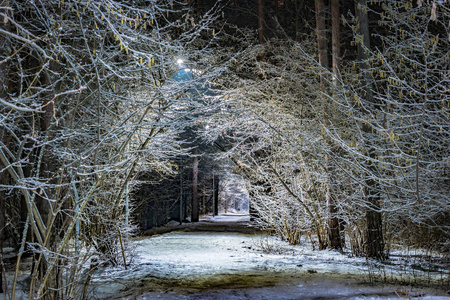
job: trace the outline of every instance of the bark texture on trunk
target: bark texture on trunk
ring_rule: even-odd
[[[250,221],[255,221],[257,217],[257,213],[253,207],[251,199],[249,199],[249,209]]]
[[[54,101],[50,101],[58,92],[53,84],[55,78],[52,77],[48,71],[45,71],[43,75],[44,76],[43,81],[46,86],[52,86],[52,87],[49,92],[45,94],[46,96],[43,100],[44,104],[48,104],[43,107],[43,112],[40,116],[39,121],[39,130],[44,134],[50,130],[49,137],[53,136],[52,132],[51,123],[54,116],[55,109],[55,105]],[[50,178],[57,171],[58,166],[54,163],[58,161],[55,158],[51,148],[43,146],[39,151],[43,151],[42,160],[39,161],[39,153],[36,158],[36,164],[40,163],[40,172],[39,176],[43,178]],[[51,206],[55,207],[56,203],[51,204],[48,200],[41,196],[41,193],[37,193],[35,200],[40,215],[45,225],[49,223],[53,215],[49,212],[52,210]],[[59,68],[56,62],[52,61],[48,65],[49,70],[57,72]]]
[[[367,209],[366,214],[367,229],[366,236],[366,256],[379,259],[384,259],[384,242],[382,226],[382,216],[380,212],[380,208],[379,201],[380,197],[379,193],[373,189],[377,186],[376,182],[373,180],[367,180],[366,182],[370,188],[366,188],[365,192],[370,208]]]
[[[329,247],[332,249],[341,249],[345,246],[342,238],[341,225],[342,221],[339,217],[339,211],[335,197],[328,195],[328,210],[329,214],[328,227],[328,233]],[[336,84],[336,79],[338,75],[338,70],[340,54],[339,16],[339,0],[331,0],[331,10],[332,32],[332,63],[333,83]],[[327,110],[326,115],[326,120],[323,121],[328,121],[329,113]],[[328,170],[328,174],[332,175],[330,170]],[[327,161],[327,167],[328,165],[328,159]]]
[[[204,185],[203,184],[202,193],[202,214],[205,215],[206,213],[206,189]]]
[[[258,23],[258,40],[260,44],[263,44],[264,42],[264,1],[266,0],[257,0],[257,5]]]
[[[181,225],[183,221],[184,212],[183,205],[183,172],[181,168],[180,173],[180,190],[179,194],[180,200],[179,214],[180,224]]]
[[[369,23],[367,11],[365,8],[367,7],[367,0],[356,0],[356,5],[355,12],[358,22],[358,33],[362,38],[360,43],[358,43],[358,57],[359,65],[360,69],[364,71],[368,69],[369,66],[367,61],[368,57],[366,53],[365,48],[370,49],[370,36]],[[364,89],[368,97],[372,98],[372,84],[368,72],[363,72],[364,74],[363,78],[365,82]]]
[[[326,71],[329,67],[328,54],[328,50],[326,34],[326,24],[325,22],[326,8],[323,0],[315,0],[316,25],[317,36],[318,50],[319,64],[324,69],[320,71],[320,81],[323,86],[325,83],[325,75]]]
[[[340,27],[339,22],[340,18],[339,5],[339,0],[331,0],[331,9],[332,31],[332,71],[334,75],[333,81],[336,85],[336,79],[339,73],[340,51]]]
[[[3,293],[3,264],[2,262],[4,241],[5,237],[4,232],[6,228],[5,227],[6,223],[5,218],[5,193],[2,191],[0,191],[0,293]],[[0,183],[2,183],[2,174],[0,174]],[[2,168],[1,164],[0,163],[0,168]]]
[[[329,248],[334,249],[342,249],[343,247],[343,242],[341,238],[340,225],[340,219],[338,216],[339,211],[337,206],[334,197],[330,197],[329,202],[329,211],[328,232]]]
[[[199,212],[198,191],[198,159],[196,156],[194,159],[193,166],[192,193],[192,197],[191,210],[192,208],[191,217],[191,221],[194,222],[198,222],[199,220]]]
[[[273,0],[273,5],[274,13],[275,17],[278,17],[278,11],[279,7],[278,2],[280,0]]]
[[[5,233],[6,219],[6,194],[4,190],[0,188],[0,293],[3,293],[3,266],[2,261],[4,241],[6,237]],[[0,97],[5,98],[7,94],[8,87],[9,69],[9,62],[5,62],[0,65]],[[2,49],[3,53],[7,56],[11,52],[5,35],[0,34],[0,45],[2,45]],[[7,185],[8,177],[7,172],[4,166],[0,160],[0,184],[4,184]],[[7,144],[6,137],[6,132],[3,127],[0,123],[0,140],[3,144]],[[0,22],[0,28],[6,31],[9,31],[9,22],[4,23],[3,18]],[[2,12],[7,14],[7,11],[2,11]],[[1,170],[5,170],[2,173]]]
[[[368,207],[366,211],[366,255],[373,258],[384,259],[384,238],[382,228],[382,218],[380,202],[381,197],[376,180],[373,177],[377,174],[377,170],[371,162],[369,162],[368,169],[371,174],[366,174],[364,193],[365,200],[367,201]],[[368,57],[366,53],[366,49],[370,49],[370,38],[369,21],[367,11],[367,0],[356,0],[355,5],[355,11],[358,22],[358,35],[362,38],[358,45],[358,53],[359,67],[363,74],[362,83],[362,97],[366,99],[369,103],[373,103],[373,83],[368,71],[369,65],[367,61]],[[369,141],[366,141],[366,146],[372,160],[376,160],[376,155],[375,150]],[[367,133],[372,132],[368,125],[363,125],[363,131]]]
[[[214,175],[214,196],[213,194],[214,199],[213,204],[214,202],[213,215],[218,215],[219,210],[219,206],[218,202],[219,198],[219,177],[216,175]]]

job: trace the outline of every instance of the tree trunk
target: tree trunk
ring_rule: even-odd
[[[203,184],[202,197],[202,214],[205,215],[206,213],[206,189],[204,185]]]
[[[6,212],[5,213],[6,205],[6,194],[4,190],[0,187],[0,293],[3,293],[3,266],[2,261],[4,241],[5,240]],[[4,98],[7,94],[9,73],[9,62],[5,62],[0,65],[0,98]],[[0,160],[0,184],[4,184],[7,185],[8,176],[4,166]],[[10,49],[4,34],[0,34],[0,45],[2,45],[2,49],[4,52],[5,56],[8,56]],[[6,139],[6,132],[3,126],[6,126],[0,123],[0,140],[3,144],[7,144]],[[4,22],[3,19],[0,22],[0,28],[4,30],[9,31],[9,22]],[[6,9],[3,13],[7,14]]]
[[[340,28],[339,21],[340,17],[339,6],[339,0],[331,0],[331,9],[332,31],[332,64],[333,82],[336,86],[337,82],[337,78],[339,74],[340,49]]]
[[[253,206],[251,202],[252,202],[249,198],[249,209],[250,221],[255,221],[257,217],[257,213],[255,209],[254,210]]]
[[[339,212],[335,198],[330,195],[328,195],[327,199],[329,216],[328,225],[328,231],[329,247],[332,249],[343,249],[343,242],[340,227],[341,221],[338,214]],[[339,34],[339,0],[332,0],[331,3],[332,32],[332,63],[333,83],[336,84],[336,79],[338,75],[338,66],[340,53],[339,49],[340,45]],[[327,173],[331,175],[331,171],[329,167]],[[327,112],[326,117],[327,119],[329,117]],[[328,167],[328,158],[326,162]]]
[[[193,175],[192,186],[193,184],[192,191],[192,201],[191,210],[192,208],[191,217],[191,221],[194,222],[198,222],[199,220],[199,213],[198,192],[198,158],[196,157],[194,158],[193,169]]]
[[[280,0],[273,0],[273,8],[275,17],[278,17],[278,7],[279,9],[278,2]]]
[[[326,81],[325,75],[329,68],[327,39],[326,36],[326,26],[325,22],[326,8],[323,0],[315,0],[316,22],[317,37],[319,61],[321,68],[319,71],[320,77],[320,83],[324,92],[325,90],[325,85]],[[328,225],[328,246],[333,249],[342,249],[342,244],[339,231],[339,220],[337,216],[338,210],[334,198],[331,197],[330,182],[329,178],[327,178],[327,182],[325,182],[326,188],[325,200],[328,208],[329,216],[327,221]],[[328,106],[326,102],[326,96],[323,99],[323,121],[326,125],[329,121]],[[330,176],[332,172],[330,168],[328,155],[326,155],[324,163],[327,175]],[[323,245],[324,248],[327,245]]]
[[[326,35],[326,30],[325,17],[326,9],[323,0],[315,0],[316,24],[317,37],[318,47],[318,51],[319,63],[322,68],[320,71],[320,82],[323,87],[325,83],[325,73],[329,66],[328,57],[328,49]]]
[[[363,72],[363,87],[365,94],[364,96],[371,99],[373,96],[372,89],[373,91],[371,79],[367,71],[369,66],[367,61],[368,57],[365,51],[365,48],[370,49],[370,35],[368,15],[366,9],[364,9],[367,5],[367,0],[356,0],[356,4],[355,13],[357,18],[358,26],[358,33],[362,38],[361,43],[358,43],[358,55],[359,67]]]
[[[373,258],[384,259],[384,240],[382,228],[382,216],[380,210],[380,194],[377,182],[372,178],[377,171],[370,161],[367,169],[372,173],[366,175],[364,193],[364,197],[368,204],[366,215],[366,221],[367,225],[366,232],[366,255]],[[369,103],[373,103],[373,87],[372,80],[369,74],[369,65],[367,61],[368,57],[365,50],[370,48],[370,38],[369,23],[367,11],[367,0],[357,0],[355,11],[359,26],[358,35],[362,37],[358,45],[358,53],[359,67],[363,74],[362,83],[362,88],[363,96],[367,99]],[[370,145],[370,141],[365,145],[368,149],[369,155],[372,159],[376,159],[375,149]],[[368,134],[372,131],[367,125],[363,125],[363,131]]]
[[[264,42],[264,1],[266,0],[257,0],[257,6],[258,24],[258,40],[260,44],[263,44]]]
[[[300,16],[299,5],[297,1],[294,1],[294,3],[295,18],[294,22],[295,26],[296,39],[298,42],[299,38],[299,20]]]
[[[329,247],[332,249],[342,249],[343,247],[340,230],[340,219],[338,215],[338,208],[335,201],[336,201],[335,198],[330,196],[329,199],[329,207],[328,205],[329,211],[328,229]]]
[[[183,210],[183,170],[181,165],[180,170],[180,192],[179,190],[180,204],[179,211],[180,225],[182,224],[183,220],[184,211]]]
[[[365,193],[370,207],[367,209],[366,214],[367,229],[366,236],[366,256],[379,259],[384,259],[384,241],[382,227],[382,217],[380,211],[380,206],[379,201],[380,197],[379,192],[373,189],[377,186],[375,180],[367,180],[366,183],[369,187],[365,189]]]
[[[55,163],[55,159],[51,148],[45,146],[40,149],[43,153],[40,169],[40,176],[46,178],[57,172],[58,167]],[[41,132],[45,135],[46,132],[50,130],[50,126],[54,115],[55,105],[53,101],[46,105],[43,109],[44,113],[40,117],[40,124],[39,128]],[[45,225],[51,218],[51,214],[49,215],[51,208],[52,204],[38,193],[36,196],[36,201],[38,209],[40,213],[41,217]],[[50,72],[44,72],[44,77],[45,75],[43,82],[50,87],[55,79],[51,77]],[[46,94],[47,98],[43,101],[48,101],[53,98],[54,95],[58,93],[55,86]],[[57,72],[58,68],[56,61],[51,61],[48,66],[49,70]],[[52,136],[51,132],[48,136]],[[52,205],[55,206],[56,202]]]
[[[5,236],[4,232],[6,228],[5,227],[6,222],[5,221],[5,193],[2,191],[0,191],[0,293],[3,293],[3,265],[2,261],[3,253],[3,245],[5,237]],[[3,180],[2,175],[0,172],[0,182],[1,184]],[[0,168],[2,168],[1,164],[0,163]]]
[[[5,213],[6,205],[5,206],[6,198],[6,193],[2,190],[0,190],[0,293],[3,293],[3,265],[2,261],[3,253],[4,242],[6,235],[5,236],[6,224],[6,217]],[[0,173],[0,184],[2,183],[6,183],[5,181],[5,177],[7,177]],[[0,131],[0,140],[2,140],[3,136],[1,128]],[[0,169],[4,169],[1,163],[0,164]]]
[[[216,175],[214,175],[214,196],[213,194],[214,200],[214,206],[213,211],[214,211],[213,215],[215,216],[218,215],[219,207],[218,203],[219,189],[219,177]]]

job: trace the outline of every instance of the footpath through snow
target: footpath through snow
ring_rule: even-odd
[[[136,240],[136,255],[128,270],[109,268],[101,270],[93,278],[90,296],[105,299],[335,299],[450,299],[444,290],[421,289],[398,285],[370,285],[373,270],[364,258],[351,258],[334,251],[311,251],[308,246],[290,246],[279,240],[254,231],[249,234],[248,216],[229,214],[203,220],[198,224],[181,225],[174,224],[167,226],[181,230]],[[247,229],[246,233],[233,232],[242,228]],[[395,273],[395,267],[391,271],[384,269],[385,274]],[[448,272],[441,273],[447,276],[448,283]]]

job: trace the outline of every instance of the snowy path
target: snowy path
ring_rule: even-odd
[[[136,241],[136,257],[129,270],[109,269],[105,270],[93,280],[94,288],[91,295],[99,298],[110,299],[285,299],[397,299],[410,296],[424,296],[416,299],[450,299],[450,297],[436,296],[438,292],[398,286],[372,286],[360,283],[369,281],[368,269],[365,259],[350,258],[333,251],[312,251],[305,247],[291,247],[276,239],[268,238],[261,234],[242,234],[234,232],[173,232]],[[231,220],[223,216],[211,221],[224,222]],[[270,255],[265,252],[269,249],[273,250]]]

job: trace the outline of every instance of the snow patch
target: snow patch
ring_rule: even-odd
[[[426,299],[450,299],[442,294],[437,298],[436,292],[399,286],[369,286],[370,276],[370,265],[365,258],[349,257],[338,252],[329,250],[321,251],[312,251],[309,246],[290,246],[278,239],[259,234],[246,235],[232,232],[173,232],[168,234],[143,239],[136,242],[136,257],[128,270],[109,268],[104,270],[93,278],[93,293],[97,298],[146,299],[160,298],[167,299],[313,299],[320,297],[330,299],[396,299],[404,297]],[[267,254],[261,245],[269,243],[274,247],[278,247],[284,251]]]

